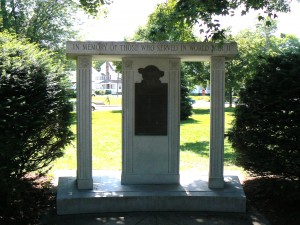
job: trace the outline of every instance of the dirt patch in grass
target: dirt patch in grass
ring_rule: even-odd
[[[251,177],[247,178],[244,182],[244,190],[249,204],[255,207],[262,214],[269,220],[272,225],[300,225],[300,184],[299,180],[293,180],[277,177],[271,177]]]
[[[13,188],[9,189],[4,193],[3,190],[0,190],[1,205],[0,206],[0,224],[7,225],[34,225],[39,224],[40,217],[45,211],[50,209],[55,206],[55,192],[54,188],[47,177],[40,177],[36,180],[31,177],[27,177],[18,182],[13,184]]]

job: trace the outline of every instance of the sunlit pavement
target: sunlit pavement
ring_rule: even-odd
[[[103,105],[99,105],[101,106],[97,106],[94,111],[109,111],[122,110],[122,107],[121,106],[117,106]]]
[[[210,102],[205,101],[201,100],[196,101],[193,105],[192,104],[193,108],[210,108]],[[229,107],[231,105],[227,102],[225,102],[225,107]],[[232,106],[235,107],[235,105],[233,102]]]

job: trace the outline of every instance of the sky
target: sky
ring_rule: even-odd
[[[148,17],[156,8],[158,3],[166,2],[166,0],[114,0],[112,4],[108,8],[108,13],[106,17],[102,17],[98,19],[85,19],[83,24],[80,29],[81,29],[80,37],[84,40],[111,41],[123,41],[125,37],[129,37],[133,36],[138,27],[146,24]],[[294,34],[300,38],[300,2],[293,0],[291,4],[291,13],[278,13],[279,17],[278,30],[277,34],[283,33],[288,34]],[[234,35],[242,29],[251,28],[256,22],[257,12],[244,16],[239,16],[222,18],[221,21],[222,26],[226,27],[230,26]]]

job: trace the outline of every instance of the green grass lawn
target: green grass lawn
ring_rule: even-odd
[[[93,169],[98,170],[121,170],[121,160],[122,156],[121,151],[121,123],[122,111],[94,111],[92,115],[93,133]],[[180,141],[181,148],[180,159],[180,170],[189,170],[194,169],[204,171],[208,171],[209,143],[209,135],[210,129],[209,124],[210,120],[209,113],[209,109],[194,109],[194,113],[190,119],[181,123],[180,130],[181,134]],[[65,155],[54,163],[54,169],[76,169],[76,151],[75,146],[76,142],[74,140],[74,144],[69,146],[65,150]],[[225,170],[238,170],[241,168],[234,166],[235,158],[235,154],[227,140],[225,140],[225,150],[224,159]],[[232,109],[226,109],[225,118],[226,124],[225,128],[228,129],[232,120]],[[75,124],[71,127],[75,134],[76,129]]]
[[[93,96],[92,98],[92,102],[102,102],[106,105],[110,105],[109,104],[113,106],[121,106],[122,104],[122,97],[120,94],[119,96],[115,95],[96,95],[98,96]],[[109,102],[107,101],[107,97],[109,98]]]

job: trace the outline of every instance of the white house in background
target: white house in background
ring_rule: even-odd
[[[207,83],[206,88],[200,85],[196,85],[192,91],[191,90],[191,94],[198,95],[210,95],[210,84],[208,80]]]
[[[106,62],[101,65],[99,74],[98,75],[96,78],[95,83],[95,90],[107,90],[111,92],[113,94],[121,94],[122,92],[122,75],[119,73],[115,71],[115,67],[110,62]]]
[[[100,72],[93,68],[92,69],[92,88],[93,92],[102,90],[107,91],[113,94],[121,94],[122,92],[122,75],[116,72],[114,67],[113,67],[112,63],[108,62],[106,62],[102,64],[100,68]],[[69,78],[72,84],[72,89],[76,90],[76,71],[69,71],[68,74],[69,74]]]

